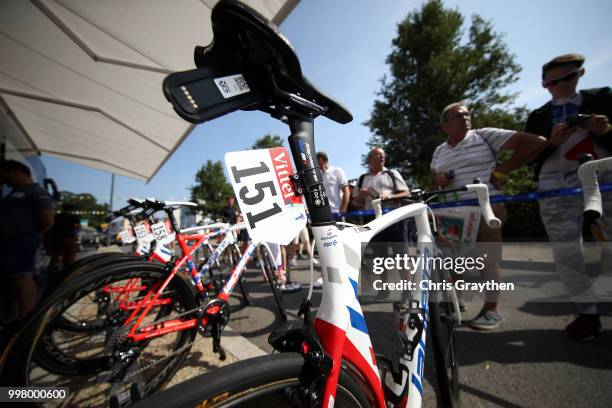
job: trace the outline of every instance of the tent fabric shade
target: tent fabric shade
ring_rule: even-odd
[[[138,179],[150,180],[192,130],[193,126],[178,117],[163,96],[161,84],[167,73],[193,68],[193,46],[209,44],[213,36],[210,21],[211,9],[216,2],[211,0],[129,0],[84,1],[80,0],[4,0],[0,4],[0,108],[23,137],[22,142],[12,142],[23,154],[47,154],[84,165]],[[279,23],[293,10],[299,0],[245,1],[272,21]]]

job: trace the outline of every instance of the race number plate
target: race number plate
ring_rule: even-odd
[[[225,158],[227,170],[242,214],[246,222],[249,234],[256,241],[262,241],[286,245],[295,237],[306,224],[305,210],[301,197],[296,196],[291,180],[293,171],[288,150],[282,147],[275,148],[226,153]]]
[[[155,238],[154,238],[153,234],[149,233],[149,232],[144,224],[138,224],[134,229],[134,230],[136,234],[136,238],[139,243],[148,243],[152,242]]]
[[[165,222],[159,222],[151,226],[156,241],[160,244],[167,244],[174,241],[174,234],[170,234],[167,229]]]

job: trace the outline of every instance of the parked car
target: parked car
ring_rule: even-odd
[[[99,232],[95,228],[91,227],[81,227],[78,233],[78,240],[79,248],[83,248],[86,246],[93,246],[96,248],[100,247],[101,240]]]

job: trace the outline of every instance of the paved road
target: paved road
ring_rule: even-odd
[[[552,407],[561,406],[584,407],[612,407],[612,304],[602,305],[604,333],[592,342],[578,343],[567,339],[563,329],[572,318],[573,304],[532,302],[524,299],[537,297],[535,292],[527,296],[529,290],[534,291],[557,278],[550,270],[504,269],[502,273],[507,281],[516,282],[521,291],[502,295],[500,309],[508,319],[498,331],[484,333],[460,327],[457,337],[463,388],[462,397],[463,407]],[[245,308],[239,295],[233,298],[232,327],[263,350],[272,351],[266,340],[269,332],[287,327],[289,322],[283,325],[274,317],[271,294],[256,271],[252,270],[247,274],[250,291],[256,303]],[[393,327],[390,305],[373,304],[364,306],[366,319],[376,352],[389,353],[397,343]],[[307,293],[306,288],[299,293],[284,296],[291,315],[295,315],[301,300]],[[306,284],[309,279],[305,261],[299,261],[299,267],[292,272],[293,279]],[[433,407],[437,404],[430,383],[425,391],[425,406]],[[481,304],[481,300],[473,299],[467,303],[469,310],[466,314],[468,318],[476,314]],[[320,304],[320,290],[314,290],[313,305]],[[432,370],[427,370],[425,378],[434,383]]]
[[[612,402],[612,304],[602,305],[604,334],[590,343],[576,343],[566,338],[563,328],[572,318],[573,307],[571,303],[544,303],[529,300],[541,297],[544,288],[554,294],[556,276],[549,267],[529,270],[520,262],[512,262],[502,271],[506,281],[515,282],[521,291],[502,295],[500,308],[508,321],[497,331],[486,333],[460,328],[457,337],[463,388],[462,397],[463,407],[552,407],[561,406],[584,407],[611,407]],[[233,329],[267,352],[272,350],[266,341],[270,331],[285,329],[293,320],[283,324],[276,316],[270,289],[255,269],[247,271],[248,286],[255,303],[246,307],[241,295],[237,294],[231,298],[232,311],[231,322]],[[394,332],[390,305],[374,304],[363,307],[376,352],[389,355],[398,343]],[[193,356],[173,384],[219,364],[216,357],[210,353],[208,339],[200,339],[202,344],[195,348]],[[432,370],[427,368],[424,407],[436,407],[435,382]],[[307,290],[284,296],[290,315],[294,316]],[[310,280],[305,261],[299,261],[299,265],[292,273],[293,279],[305,284]],[[476,314],[481,303],[477,298],[467,302],[469,310],[465,315],[469,318]],[[319,305],[321,296],[321,290],[314,290],[313,305]]]

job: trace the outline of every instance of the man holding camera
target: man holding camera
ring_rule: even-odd
[[[462,101],[448,105],[443,109],[440,120],[441,127],[448,139],[436,148],[433,155],[431,166],[433,185],[440,187],[460,187],[466,184],[471,184],[476,177],[488,184],[490,196],[500,194],[507,178],[507,174],[534,159],[547,146],[561,144],[564,136],[557,131],[549,141],[538,135],[509,130],[493,128],[472,129],[470,111]],[[502,233],[500,229],[492,229],[481,219],[477,238],[478,242],[500,243],[487,248],[485,267],[480,275],[483,281],[500,281],[500,270]],[[497,312],[499,291],[487,291],[483,307],[476,317],[470,322],[470,327],[481,330],[492,330],[498,327],[505,319]],[[491,205],[494,213],[504,223],[507,218],[506,208],[502,202]],[[510,150],[514,151],[511,157],[501,163],[498,159],[498,155],[503,150]],[[459,193],[456,199],[469,199],[474,197],[466,193]]]
[[[536,174],[538,178],[538,190],[542,191],[576,187],[580,186],[576,170],[581,159],[586,157],[601,158],[609,156],[612,149],[612,90],[608,87],[576,91],[579,79],[585,72],[583,66],[585,58],[578,54],[567,54],[556,57],[542,66],[542,85],[551,93],[552,99],[544,105],[530,113],[525,127],[525,131],[540,134],[548,138],[555,132],[564,134],[567,141],[555,148],[549,148],[542,152],[536,161]],[[589,340],[598,334],[601,326],[591,281],[586,274],[581,247],[582,237],[583,196],[548,197],[539,200],[540,214],[550,241],[554,243],[553,250],[556,267],[570,295],[577,304],[579,316],[565,328],[569,337],[580,340]],[[612,237],[612,201],[604,197],[602,230],[609,242]],[[612,174],[599,174],[600,183],[612,183]]]

